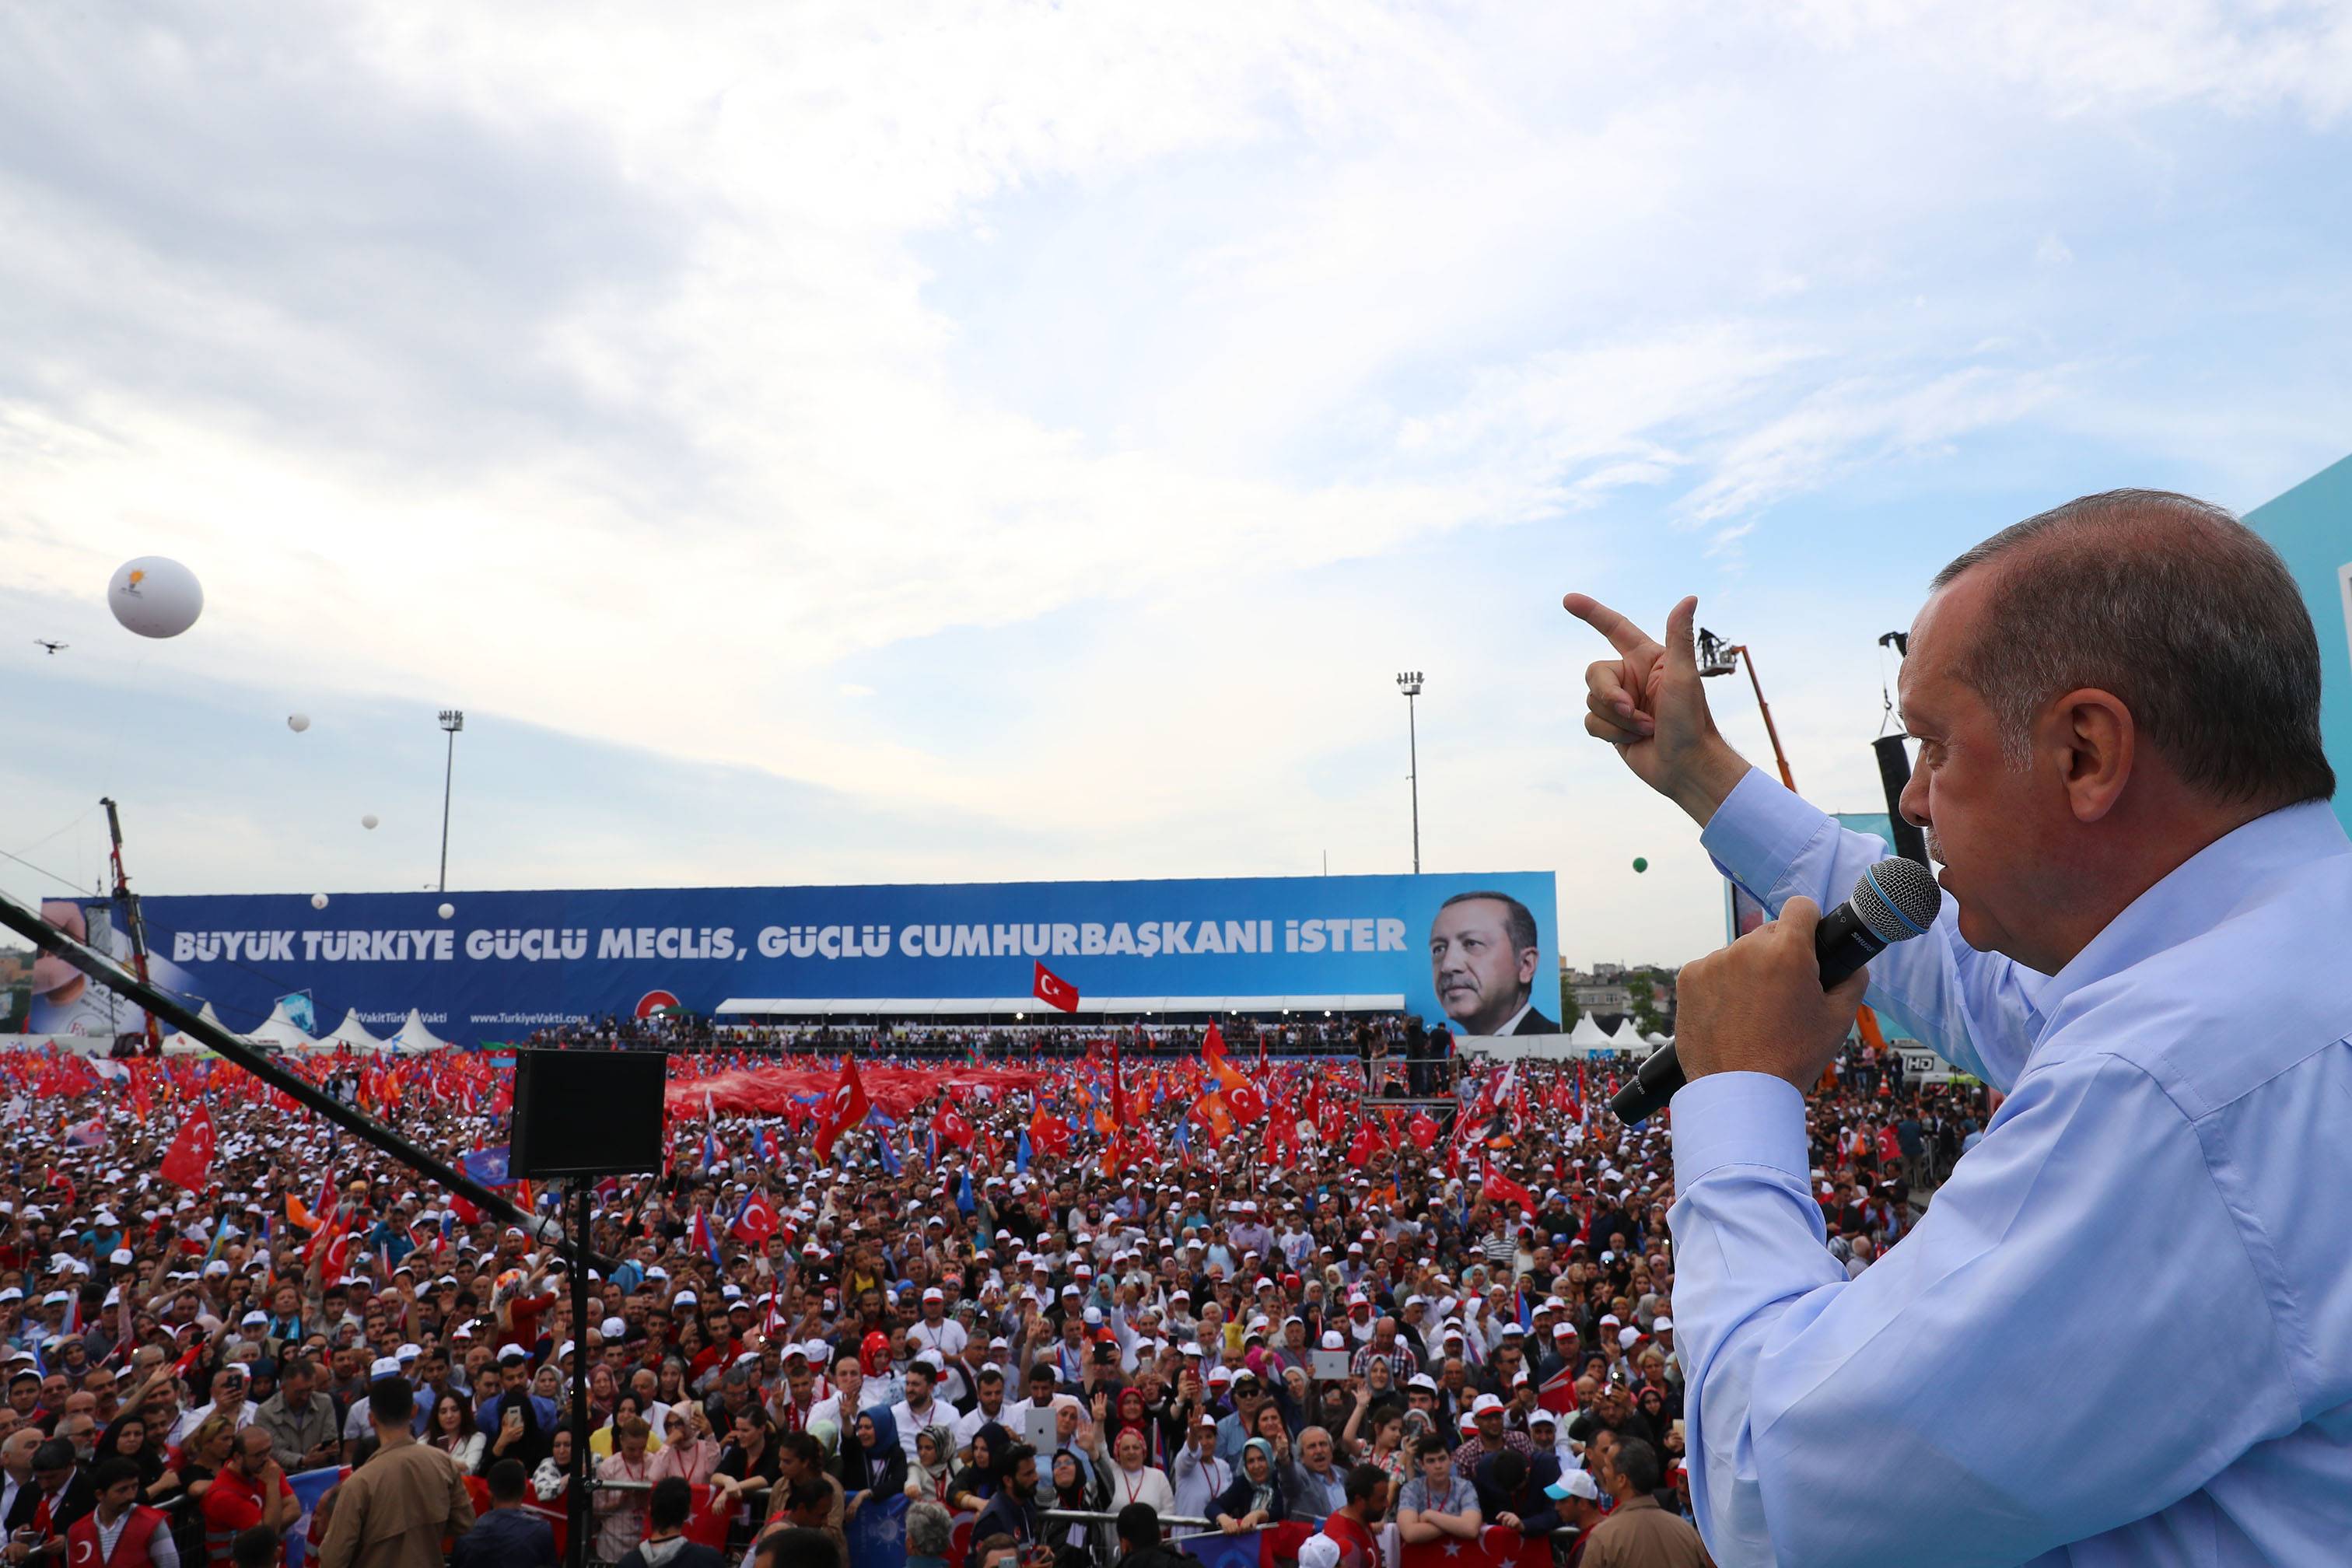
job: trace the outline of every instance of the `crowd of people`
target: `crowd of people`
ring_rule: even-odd
[[[1460,1065],[1449,1109],[1404,1098],[1407,1067],[1318,1058],[1259,1057],[1250,1034],[1217,1064],[1085,1052],[1024,1075],[930,1061],[847,1131],[813,1114],[700,1114],[690,1083],[672,1097],[668,1170],[598,1184],[589,1317],[574,1322],[563,1257],[548,1241],[421,1178],[280,1096],[241,1091],[228,1064],[137,1062],[107,1076],[15,1066],[17,1129],[0,1190],[0,1331],[7,1359],[0,1489],[11,1563],[87,1538],[113,1563],[280,1563],[290,1549],[331,1564],[485,1563],[550,1561],[544,1515],[572,1486],[572,1387],[585,1381],[596,1561],[646,1565],[844,1563],[879,1528],[911,1563],[1167,1563],[1164,1531],[1265,1535],[1279,1560],[1352,1567],[1502,1527],[1595,1568],[1690,1550],[1666,1134],[1607,1115],[1608,1077],[1575,1064]],[[1856,1273],[1903,1237],[1980,1104],[1968,1087],[1895,1082],[1849,1075],[1813,1101],[1814,1155],[1829,1244]],[[429,1067],[322,1063],[380,1115],[450,1160],[507,1141],[508,1074],[479,1058]],[[723,1517],[723,1548],[689,1529],[697,1508]],[[555,1196],[515,1184],[514,1199],[552,1215]],[[191,1175],[188,1126],[201,1114],[209,1131]],[[322,1497],[299,1500],[292,1480],[326,1472]],[[891,1060],[879,1045],[854,1058],[872,1077]]]
[[[1083,1056],[1110,1031],[1118,1032],[1132,1056],[1180,1058],[1198,1053],[1206,1036],[1207,1020],[1121,1020],[1090,1027],[1040,1021],[922,1022],[894,1020],[737,1023],[667,1007],[640,1017],[615,1015],[535,1030],[521,1044],[532,1047],[644,1049],[679,1052],[835,1053],[879,1047],[896,1055],[989,1060],[1051,1059]],[[1446,1035],[1406,1016],[1285,1016],[1218,1021],[1221,1034],[1237,1051],[1255,1052],[1262,1046],[1273,1055],[1349,1055],[1381,1067],[1450,1059],[1452,1048]]]

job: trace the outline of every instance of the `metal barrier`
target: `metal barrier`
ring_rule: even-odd
[[[1117,1562],[1119,1552],[1115,1528],[1118,1516],[1114,1511],[1056,1510],[1041,1510],[1042,1536],[1057,1546],[1067,1542],[1067,1530],[1073,1526],[1085,1526],[1088,1532],[1087,1547],[1095,1563],[1104,1568]],[[1163,1527],[1196,1527],[1184,1531],[1192,1535],[1215,1530],[1213,1521],[1190,1516],[1162,1515],[1159,1521]]]
[[[1118,1516],[1116,1512],[1105,1511],[1047,1510],[1041,1511],[1041,1519],[1047,1522],[1116,1524]],[[1201,1530],[1215,1529],[1214,1521],[1190,1516],[1161,1515],[1159,1521],[1163,1527],[1177,1526],[1197,1527]]]

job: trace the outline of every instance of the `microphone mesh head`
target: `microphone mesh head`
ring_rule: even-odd
[[[1863,925],[1884,942],[1895,943],[1921,934],[1934,922],[1941,907],[1942,890],[1927,867],[1903,857],[1891,857],[1875,863],[1855,883],[1849,901]]]

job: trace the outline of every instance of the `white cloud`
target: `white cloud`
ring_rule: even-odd
[[[194,562],[212,596],[202,635],[167,649],[92,646],[91,668],[468,706],[709,763],[781,771],[895,808],[1052,826],[1068,868],[1350,865],[1392,849],[1389,665],[1443,661],[1485,792],[1432,805],[1432,841],[1471,860],[1591,857],[1598,827],[1529,834],[1562,786],[1622,792],[1515,682],[1472,700],[1472,662],[1565,677],[1554,582],[1506,581],[1498,549],[1589,584],[1739,585],[1759,637],[1788,612],[1754,595],[1778,508],[1938,468],[1972,442],[2057,429],[2139,456],[2187,445],[2206,414],[2189,377],[2151,387],[2146,362],[2192,352],[2126,316],[2151,221],[2201,231],[2202,159],[2341,153],[2352,24],[2320,7],[1811,5],[1788,11],[1371,7],[1331,2],[1159,8],[489,6],[395,5],[251,28],[167,12],[20,11],[0,25],[0,537],[36,613],[68,621],[115,560],[154,548]],[[2312,365],[2278,378],[2307,394],[2252,447],[2210,458],[2234,483],[2291,479],[2350,414]],[[1706,925],[1667,909],[1664,873],[1626,893],[1658,942]],[[2189,293],[2269,302],[2261,279],[2184,259]],[[940,837],[940,874],[1025,871]],[[950,698],[976,659],[998,661],[985,696]],[[654,842],[638,874],[692,874]],[[1202,766],[1120,765],[1175,750]]]

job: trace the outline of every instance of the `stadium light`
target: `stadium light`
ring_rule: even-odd
[[[454,769],[454,736],[465,727],[463,711],[452,709],[438,711],[438,724],[449,736],[447,759],[445,768],[445,803],[438,890],[446,892],[446,855],[450,813],[450,797]]]
[[[1412,870],[1417,876],[1421,870],[1418,836],[1417,761],[1417,729],[1414,701],[1423,689],[1423,674],[1419,671],[1400,672],[1396,678],[1397,686],[1408,701],[1409,743],[1409,782],[1412,804]]]

